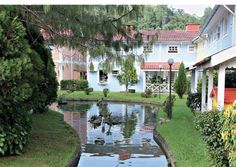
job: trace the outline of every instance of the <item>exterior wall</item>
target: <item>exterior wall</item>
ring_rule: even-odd
[[[58,82],[60,83],[61,80],[76,79],[80,79],[80,72],[86,72],[86,56],[82,55],[78,50],[72,50],[68,48],[64,47],[61,48],[52,46],[51,48],[52,50],[52,56],[55,66],[55,70],[57,77]]]
[[[88,75],[89,87],[91,87],[96,91],[103,91],[104,88],[108,88],[110,91],[115,92],[125,91],[125,87],[124,85],[120,85],[118,79],[117,81],[116,75],[114,75],[110,73],[108,75],[108,79],[107,83],[103,84],[99,83],[99,73],[98,62],[93,61],[95,70],[93,71],[88,71]],[[129,89],[135,89],[137,93],[138,92],[142,92],[143,90],[143,84],[144,72],[139,70],[140,68],[141,67],[137,64],[135,65],[137,72],[138,78],[138,82],[137,84],[133,86],[129,86]],[[88,68],[89,70],[89,67]]]
[[[193,45],[195,44],[184,42],[175,42],[171,43],[155,43],[153,47],[153,52],[151,53],[146,53],[145,56],[145,61],[148,62],[167,62],[169,58],[173,58],[175,62],[182,62],[187,66],[191,65],[192,63],[196,61],[196,48],[195,46],[195,51],[191,53],[188,51],[188,47],[189,45]],[[179,53],[168,53],[168,46],[170,45],[175,45],[179,46]]]
[[[205,57],[207,57],[216,53],[232,46],[233,45],[232,41],[233,33],[233,25],[232,27],[233,21],[233,17],[231,13],[230,13],[221,5],[218,10],[217,12],[211,20],[205,31],[202,32],[202,36],[203,35],[207,36],[207,44],[204,48],[206,52]],[[214,37],[214,33],[216,33],[216,29],[218,25],[220,28],[220,36],[218,40],[217,37]],[[227,19],[227,32],[225,35],[224,32],[224,19]]]

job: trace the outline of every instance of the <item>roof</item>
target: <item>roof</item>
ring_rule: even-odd
[[[145,62],[141,65],[141,69],[146,70],[160,70],[160,66],[162,70],[169,70],[169,64],[166,62]],[[178,70],[180,65],[180,64],[179,62],[175,62],[172,66],[172,70]]]
[[[144,41],[148,41],[148,36],[158,35],[157,36],[157,41],[187,41],[191,41],[199,35],[199,31],[195,31],[177,30],[159,30],[161,31],[152,30],[146,31],[148,30],[140,30],[140,31],[143,35],[143,39]]]
[[[193,65],[193,67],[201,65],[206,63],[210,61],[211,60],[211,56],[207,57],[199,61]]]
[[[233,103],[236,99],[236,88],[225,88],[225,93],[224,102],[227,103]],[[217,99],[218,92],[218,88],[213,88],[211,92],[210,97],[216,97]]]

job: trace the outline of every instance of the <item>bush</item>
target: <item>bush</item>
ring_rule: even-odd
[[[104,97],[108,97],[107,96],[109,92],[109,89],[108,88],[104,88],[103,91]]]
[[[91,91],[92,92],[93,92],[93,88],[85,88],[84,90],[86,95],[89,95]]]
[[[135,93],[135,89],[128,89],[128,92],[131,93]]]
[[[84,89],[88,88],[88,81],[86,80],[62,80],[60,84],[61,86],[61,90],[68,90],[72,91],[81,90],[86,90]]]
[[[210,112],[200,113],[196,113],[194,120],[194,123],[196,127],[200,132],[203,137],[204,141],[207,143],[208,149],[213,160],[215,166],[218,167],[228,167],[229,165],[228,157],[227,156],[227,152],[225,148],[224,149],[224,144],[222,138],[221,139],[222,122],[220,121],[221,115],[223,113],[214,111],[208,111]]]
[[[150,98],[152,94],[152,90],[150,89],[145,89],[145,92],[141,93],[141,97]]]
[[[192,111],[195,115],[195,111],[200,110],[201,110],[201,93],[197,92],[198,93],[189,93],[187,99],[186,103],[187,107],[188,107],[191,109],[191,113]]]
[[[169,119],[172,119],[172,116],[173,106],[176,99],[176,97],[177,96],[173,95],[171,97],[171,106],[170,103],[170,97],[169,99],[170,96],[167,97],[162,106],[162,111],[163,109],[164,113],[165,111]]]
[[[178,76],[175,82],[174,87],[175,92],[178,94],[179,98],[183,99],[182,98],[184,93],[186,92],[187,88],[187,80],[185,72],[185,68],[183,62],[181,62],[179,69]]]
[[[28,138],[28,135],[31,129],[29,115],[25,113],[19,113],[14,115],[15,118],[13,122],[0,125],[0,156],[7,155],[21,154],[26,143]]]
[[[230,166],[236,166],[236,100],[233,105],[233,108],[229,110],[223,112],[225,113],[222,114],[222,118],[221,120],[223,124],[221,131],[221,136],[223,140],[224,144],[224,148],[227,150],[227,154],[229,161]]]

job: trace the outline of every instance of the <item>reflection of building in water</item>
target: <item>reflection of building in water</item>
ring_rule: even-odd
[[[64,112],[64,121],[73,127],[80,136],[80,140],[82,144],[85,144],[87,141],[87,114],[85,113],[86,114],[82,114],[79,112]]]

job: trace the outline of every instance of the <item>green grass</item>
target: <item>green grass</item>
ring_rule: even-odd
[[[61,114],[51,111],[44,114],[36,114],[32,115],[32,131],[27,145],[26,145],[24,154],[17,156],[13,156],[0,158],[0,167],[61,167],[65,166],[70,160],[76,148],[78,141],[78,137],[76,133],[70,126],[63,122],[63,117]]]
[[[108,97],[107,97],[104,99],[113,100],[120,100],[130,102],[134,101],[137,102],[148,102],[157,103],[161,103],[166,99],[167,95],[168,94],[162,94],[160,100],[158,94],[157,97],[155,97],[152,95],[153,96],[149,98],[145,98],[141,97],[141,93],[134,93],[116,92],[109,92]],[[70,93],[67,91],[58,91],[58,96],[63,98],[70,99],[86,98],[95,99],[100,99],[104,97],[103,92],[99,92],[95,91],[96,92],[91,92],[90,95],[86,95],[85,92],[81,91],[75,91],[71,93]]]
[[[179,99],[178,96],[173,109],[173,117],[171,121],[162,124],[157,126],[157,130],[166,140],[170,147],[171,152],[173,153],[179,167],[207,167],[211,166],[211,161],[207,150],[206,145],[202,139],[200,134],[195,128],[193,124],[193,115],[187,107],[186,104],[186,95],[183,99]],[[160,114],[161,117],[165,117],[166,113],[162,112]]]

